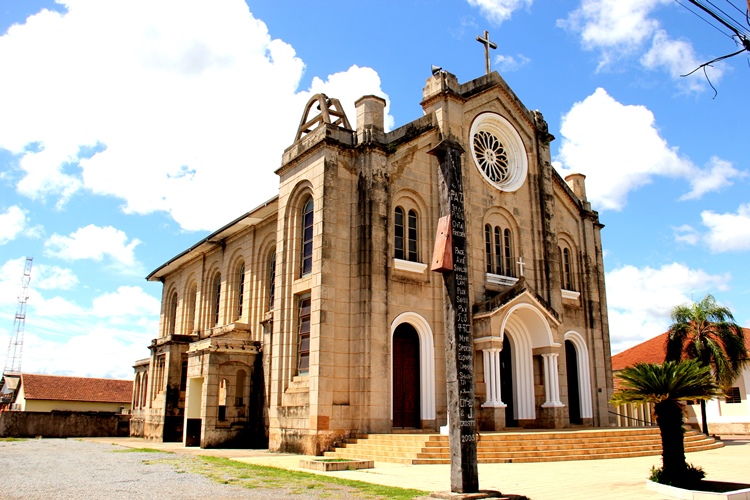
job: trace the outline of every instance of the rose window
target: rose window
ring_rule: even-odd
[[[473,121],[470,132],[471,151],[475,165],[486,181],[500,191],[511,192],[518,190],[524,183],[528,170],[526,150],[520,135],[507,119],[498,114],[490,112],[485,112],[477,116]]]

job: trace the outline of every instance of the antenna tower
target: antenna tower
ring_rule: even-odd
[[[28,256],[25,263],[24,272],[21,282],[21,290],[18,296],[18,303],[14,321],[14,325],[9,344],[4,373],[21,373],[21,366],[23,347],[23,342],[25,329],[26,305],[28,299],[30,278],[33,258]]]

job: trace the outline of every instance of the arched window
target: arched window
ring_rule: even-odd
[[[309,373],[310,337],[311,299],[309,295],[299,298],[298,309],[298,374],[304,375]]]
[[[177,315],[178,299],[178,295],[176,291],[172,295],[169,305],[169,309],[167,318],[168,322],[167,331],[167,335],[174,335],[176,332],[176,323]]]
[[[276,253],[274,248],[270,254],[269,262],[268,267],[269,271],[268,274],[268,306],[269,310],[273,310],[275,297],[276,259]]]
[[[494,271],[493,262],[492,231],[492,227],[488,224],[486,224],[484,229],[485,241],[485,252],[486,272],[491,274]]]
[[[197,301],[197,286],[194,282],[193,284],[191,284],[188,292],[187,307],[187,334],[191,334],[195,329],[196,299]]]
[[[221,287],[221,274],[217,273],[214,278],[212,285],[212,327],[218,325],[220,317],[219,315],[220,311]]]
[[[312,269],[313,232],[314,214],[314,204],[312,198],[309,198],[307,202],[305,203],[302,211],[301,260],[301,270],[300,274],[303,276],[311,273]]]
[[[235,402],[235,406],[239,407],[244,406],[245,388],[247,373],[241,369],[237,371],[236,376]]]
[[[244,262],[240,264],[237,273],[237,278],[236,315],[236,319],[241,319],[243,311],[244,293],[245,271],[245,266]]]
[[[485,253],[486,271],[487,273],[511,277],[515,276],[513,261],[513,247],[512,234],[509,228],[503,229],[498,226],[493,226],[486,224],[484,229],[485,239]]]
[[[419,262],[418,239],[418,216],[416,210],[409,210],[406,214],[403,208],[399,206],[394,209],[394,258],[402,260],[407,260],[413,262]]]
[[[394,216],[394,250],[395,248],[394,257],[397,259],[405,260],[405,238],[404,209],[396,206]]]

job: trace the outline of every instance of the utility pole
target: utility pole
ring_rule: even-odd
[[[33,257],[27,257],[21,282],[21,290],[18,296],[18,303],[14,321],[14,326],[9,343],[5,366],[4,370],[4,374],[11,373],[21,373],[21,367],[25,327],[26,305],[29,294],[29,286]]]

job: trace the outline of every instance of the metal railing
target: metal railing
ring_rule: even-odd
[[[622,405],[615,408],[619,411],[607,411],[611,414],[616,416],[616,427],[623,427],[657,426],[653,416],[653,409],[651,403],[638,406],[632,404]]]

